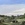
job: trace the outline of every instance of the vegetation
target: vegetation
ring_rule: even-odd
[[[9,16],[5,15],[0,15],[1,18],[0,19],[3,18],[4,21],[3,22],[6,23],[4,22],[11,24],[9,23],[14,21],[11,20],[14,20],[15,25],[17,25],[18,24],[19,25],[19,22],[18,23],[19,20],[20,19],[23,19],[21,20],[19,21],[22,21],[24,19],[25,19],[25,12],[24,15],[19,15],[15,16],[13,15]],[[3,20],[0,20],[0,22],[1,21]],[[6,24],[2,24],[5,25],[6,25]],[[17,22],[17,18],[18,20]],[[15,23],[16,21],[17,23]],[[12,24],[13,24],[13,23],[12,22]],[[22,24],[23,24],[23,23],[22,22]],[[2,23],[2,22],[1,22],[1,23]]]

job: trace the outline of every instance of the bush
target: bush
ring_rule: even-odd
[[[25,21],[24,22],[23,20],[22,25],[25,25]]]
[[[14,21],[16,20],[12,21],[14,23],[18,23],[18,21]]]

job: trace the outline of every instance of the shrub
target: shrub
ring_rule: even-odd
[[[24,22],[23,20],[22,25],[25,25],[25,21]]]

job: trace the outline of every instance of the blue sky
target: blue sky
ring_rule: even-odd
[[[25,0],[0,0],[0,4],[25,4]]]
[[[21,14],[25,13],[25,0],[0,0],[0,14],[7,15],[16,15],[21,13]]]

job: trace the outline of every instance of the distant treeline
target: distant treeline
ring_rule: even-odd
[[[25,12],[24,15],[19,15],[15,16],[13,15],[9,16],[5,15],[0,15],[0,17],[5,17],[10,18],[10,17],[14,19],[15,18],[19,18],[20,19],[25,18]]]

